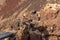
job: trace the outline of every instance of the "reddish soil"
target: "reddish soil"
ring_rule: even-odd
[[[3,33],[11,30],[15,30],[16,32],[15,36],[12,38],[15,38],[17,40],[60,40],[59,37],[60,39],[60,4],[58,4],[58,1],[52,0],[54,1],[50,0],[51,1],[42,0],[44,1],[40,0],[42,1],[38,0],[27,0],[23,1],[19,0],[6,0],[6,4],[5,2],[4,7],[3,5],[1,6],[2,8],[0,11],[0,17],[1,15],[4,19],[5,18],[7,19],[0,20],[0,33]],[[17,15],[15,18],[13,14],[15,13],[14,12],[18,11],[16,12],[19,12],[15,14]],[[25,12],[25,8],[27,8],[27,7],[29,8],[27,9],[26,10]],[[17,5],[20,3],[21,3],[21,5]],[[29,7],[28,7],[30,4],[32,5]],[[20,10],[16,10],[17,8]],[[15,9],[16,11],[14,11]]]
[[[9,12],[13,11],[11,10],[15,10],[13,9],[16,8],[18,4],[20,1],[21,0],[6,0],[5,4],[6,2],[6,5],[4,4],[6,6],[2,7],[1,11],[0,9],[0,16],[3,15],[5,16],[3,17],[9,17],[7,16],[14,14]]]

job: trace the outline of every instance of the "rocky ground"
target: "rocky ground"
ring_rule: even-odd
[[[12,37],[13,38],[9,37],[2,40],[60,40],[60,19],[59,21],[60,17],[60,0],[6,0],[2,1],[4,0],[0,0],[0,34],[5,33],[3,32],[7,32],[11,30],[17,31],[16,32],[16,34]]]

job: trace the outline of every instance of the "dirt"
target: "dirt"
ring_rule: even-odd
[[[6,32],[10,31],[11,30],[15,30],[16,32],[15,36],[12,37],[16,40],[60,40],[60,3],[59,5],[60,1],[58,0],[4,0],[6,1],[1,1],[0,5],[1,5],[0,9],[1,7],[0,12],[0,34]],[[5,40],[9,40],[9,38],[5,38],[7,39],[2,39]]]

